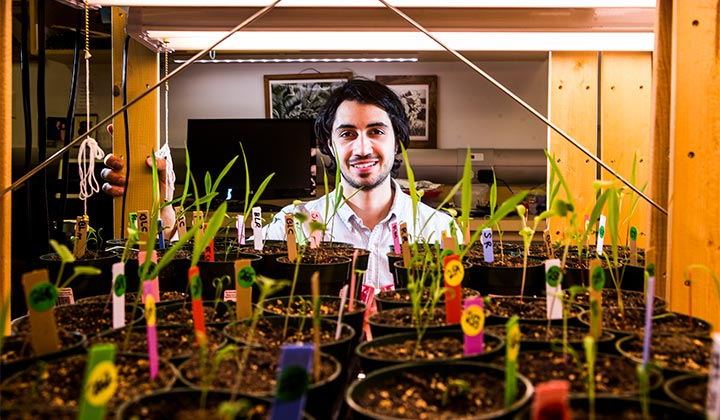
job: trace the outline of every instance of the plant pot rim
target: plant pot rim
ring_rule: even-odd
[[[266,313],[273,315],[284,317],[285,315],[267,311],[266,306],[270,300],[282,300],[285,302],[291,297],[288,295],[284,295],[282,296],[273,296],[269,297],[262,302],[261,309]],[[366,311],[366,304],[362,301],[358,299],[354,299],[354,304],[356,307],[362,309],[355,309],[351,312],[347,312],[343,311],[343,315],[351,314],[355,314]],[[322,303],[323,300],[336,301],[341,301],[342,297],[331,295],[318,295]],[[304,294],[302,295],[293,295],[293,299],[301,298],[312,301],[312,296]],[[312,316],[292,315],[287,315],[290,317],[312,318]],[[321,317],[330,319],[337,318],[337,315],[327,315]],[[346,300],[346,305],[349,301],[349,296]]]

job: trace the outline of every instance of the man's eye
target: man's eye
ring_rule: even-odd
[[[343,138],[347,138],[354,137],[354,132],[348,131],[343,131],[339,133],[339,137]]]

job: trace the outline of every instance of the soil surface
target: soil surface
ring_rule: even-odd
[[[645,308],[645,294],[641,292],[625,290],[621,290],[621,296],[624,308]],[[618,296],[617,289],[610,288],[602,289],[602,304],[604,308],[618,308]],[[572,302],[589,308],[589,294],[588,292],[576,295]],[[653,304],[654,312],[659,312],[665,309],[667,302],[662,298],[655,296]],[[567,297],[570,296],[565,292]]]
[[[680,399],[691,406],[698,411],[705,412],[707,397],[707,377],[700,377],[693,380],[687,379],[678,383],[676,387],[672,387],[672,392]]]
[[[469,258],[468,261],[474,265],[490,267],[518,267],[522,268],[524,264],[524,258],[522,255],[508,254],[506,252],[504,260],[500,255],[496,255],[494,261],[490,263],[484,261],[484,257],[482,256],[478,258]],[[532,258],[528,258],[527,265],[528,267],[542,265],[541,261]]]
[[[521,336],[521,342],[551,342],[556,341],[559,346],[563,338],[563,326],[554,324],[549,327],[545,324],[523,323],[520,328]],[[567,337],[568,343],[575,344],[582,344],[584,337],[588,335],[588,329],[573,327],[567,327]],[[504,325],[494,325],[485,327],[485,331],[505,339],[506,329]],[[611,340],[611,335],[606,331],[600,339]]]
[[[673,312],[664,312],[653,316],[652,331],[653,334],[685,334],[701,336],[708,336],[712,329],[711,325],[704,321],[696,319],[691,320],[689,316]],[[603,309],[602,313],[603,321],[603,327],[613,331],[617,331],[633,333],[641,333],[645,327],[645,309],[627,309],[621,313],[618,309]],[[580,320],[584,323],[589,323],[590,317],[589,310],[580,314]]]
[[[285,343],[306,342],[313,342],[313,337],[312,320],[307,320],[301,328],[298,328],[298,324],[291,320],[288,325],[286,336],[283,339],[283,330],[284,322],[283,318],[273,318],[272,321],[266,318],[261,318],[258,322],[253,338],[252,345],[257,345],[271,350],[278,349]],[[240,322],[236,324],[231,324],[226,327],[225,332],[234,339],[239,342],[244,342],[250,327],[244,322]],[[336,323],[322,320],[321,327],[320,341],[322,345],[336,342],[335,333]],[[351,335],[350,329],[342,328],[340,339],[349,339]]]
[[[280,315],[302,316],[314,317],[314,305],[311,296],[294,296],[292,303],[288,308],[288,301],[289,297],[271,298],[263,303],[263,310]],[[320,315],[323,317],[332,317],[337,318],[339,313],[341,298],[333,297],[326,297],[320,296]],[[356,299],[354,302],[353,313],[364,312],[367,306],[362,302]],[[349,314],[349,304],[346,300],[343,310],[343,314]]]
[[[104,304],[76,304],[59,306],[53,308],[57,326],[68,331],[77,331],[83,333],[89,337],[104,331],[112,329],[112,307]],[[28,317],[24,316],[13,322],[12,328],[15,333],[25,333],[30,331],[30,323]],[[126,307],[125,314],[125,320],[126,324],[132,323],[132,319],[133,312],[131,307]],[[143,310],[138,307],[134,317],[137,321],[143,317]]]
[[[303,264],[326,264],[346,262],[348,260],[347,251],[337,247],[325,247],[311,248],[307,247],[302,255],[301,262]],[[291,263],[288,257],[284,256],[285,257],[279,257],[278,260],[285,263]]]
[[[547,320],[547,302],[545,298],[534,298],[526,297],[522,300],[518,297],[493,297],[485,307],[487,312],[495,316],[502,318],[509,318],[516,314],[521,320]],[[569,317],[577,317],[581,311],[578,307],[572,306],[569,309]]]
[[[156,302],[156,306],[187,300],[188,295],[184,293],[175,291],[160,291],[160,301]],[[112,305],[112,297],[111,293],[106,295],[93,296],[79,299],[75,303],[84,304],[101,304]],[[131,305],[135,303],[138,295],[135,292],[125,293],[125,303]],[[138,304],[142,305],[141,300],[137,300]]]
[[[176,305],[169,305],[157,308],[157,313],[158,325],[191,324],[193,323],[192,303],[188,301],[182,304]],[[203,305],[203,312],[206,325],[211,324],[226,324],[235,321],[236,316],[235,302],[229,301],[223,301],[218,303],[216,308],[213,302],[209,305]]]
[[[249,352],[244,371],[237,384],[241,354],[244,348],[238,348],[234,355],[220,362],[217,374],[208,379],[209,389],[216,390],[231,390],[237,386],[243,393],[255,396],[262,396],[267,397],[273,395],[277,383],[276,379],[279,368],[279,352],[256,348]],[[201,370],[200,356],[196,355],[179,366],[181,377],[194,386],[201,387],[204,379]],[[323,354],[321,358],[320,382],[331,380],[340,374],[340,367],[332,357]],[[212,364],[216,357],[212,353],[208,355],[208,364]],[[310,374],[310,385],[315,383],[314,375]],[[211,371],[211,366],[206,366],[207,371]]]
[[[464,344],[462,335],[453,336],[443,335],[436,335],[428,336],[426,335],[420,342],[417,352],[414,352],[417,341],[416,339],[409,339],[398,342],[390,343],[385,343],[382,345],[372,345],[364,347],[364,354],[369,357],[386,360],[399,361],[429,361],[439,359],[459,359],[464,357]],[[501,341],[494,339],[489,339],[485,335],[484,348],[484,352],[489,352],[501,346]]]
[[[391,326],[395,326],[413,328],[417,326],[415,322],[413,322],[412,307],[404,307],[376,312],[369,317],[367,321],[377,324]],[[436,307],[431,318],[423,316],[423,318],[428,319],[428,326],[446,326],[445,310],[444,307]],[[486,316],[488,314],[486,309]]]
[[[690,373],[697,373],[708,374],[711,358],[712,340],[708,338],[702,339],[678,334],[672,335],[653,335],[651,342],[650,359],[662,368]],[[643,341],[641,337],[636,336],[619,343],[619,351],[638,362],[642,361],[643,353]]]
[[[405,288],[401,289],[383,291],[375,295],[375,300],[389,301],[395,303],[402,303],[411,305],[411,298],[409,290]],[[480,292],[470,288],[462,288],[462,296],[463,300],[472,297],[480,296]],[[421,301],[425,302],[429,300],[431,295],[429,288],[424,288],[421,298]],[[444,294],[440,297],[439,302],[444,302]]]
[[[52,408],[69,407],[79,407],[83,380],[87,359],[84,354],[50,361],[46,364],[37,364],[3,381],[0,387],[3,408],[23,406],[47,406]],[[149,363],[147,359],[136,356],[117,354],[115,358],[115,364],[118,370],[118,387],[108,403],[108,417],[112,418],[114,412],[122,403],[139,395],[148,394],[156,390],[169,388],[175,380],[175,371],[168,362],[161,360],[158,376],[152,381],[149,375]]]
[[[163,399],[144,400],[142,405],[135,405],[126,412],[126,417],[141,420],[151,420],[167,418],[178,420],[219,419],[225,418],[220,408],[222,403],[230,400],[230,396],[224,394],[218,395],[212,392],[208,394],[207,408],[203,409],[198,408],[200,397],[200,392],[195,393],[169,394]],[[255,400],[251,401],[247,398],[238,397],[237,402],[242,409],[235,418],[241,418],[247,420],[259,420],[270,419],[270,402]]]

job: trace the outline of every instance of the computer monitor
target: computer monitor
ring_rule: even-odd
[[[240,146],[241,142],[247,159],[250,182],[250,198],[254,195],[264,179],[271,173],[276,173],[260,197],[262,199],[295,198],[315,196],[316,182],[314,120],[308,119],[188,119],[187,144],[190,171],[198,184],[199,192],[204,194],[204,173],[209,172],[214,183],[227,163],[235,156],[239,156],[236,162],[219,184],[217,200],[245,200],[245,173]]]

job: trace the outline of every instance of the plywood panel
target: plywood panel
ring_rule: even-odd
[[[592,153],[597,153],[597,106],[598,92],[597,85],[598,75],[597,52],[552,52],[550,57],[549,74],[549,109],[551,121]],[[592,185],[596,174],[596,163],[562,137],[549,129],[549,141],[548,150],[554,157],[571,189],[581,224],[583,219],[582,215],[588,214],[595,201],[594,193]],[[565,221],[554,218],[550,223],[550,231],[553,236],[553,240],[560,239],[565,231]]]
[[[1,0],[0,5],[0,44],[0,161],[4,163],[0,167],[0,192],[8,187],[12,181],[11,171],[12,151],[12,78],[11,56],[12,48],[12,19],[11,0]],[[0,219],[2,223],[0,227],[0,306],[8,315],[5,324],[0,326],[0,334],[4,335],[9,332],[11,277],[11,198],[12,194],[9,192],[0,198]]]
[[[120,156],[124,156],[130,170],[130,178],[127,189],[126,214],[141,209],[150,210],[152,203],[152,175],[145,163],[146,157],[159,147],[159,96],[157,91],[151,93],[135,104],[128,110],[130,149],[130,153],[127,157],[123,114],[113,120],[115,130],[113,142],[113,154]],[[127,79],[127,100],[131,101],[159,80],[159,56],[144,47],[132,39],[129,48]],[[122,80],[122,65],[126,15],[120,8],[112,7],[113,57],[113,90],[117,93],[121,92]],[[115,203],[114,233],[116,237],[120,237],[125,225],[126,216],[122,214],[122,198],[116,198]],[[122,107],[122,95],[116,94],[113,103],[113,111]]]
[[[674,37],[673,85],[674,93],[672,136],[673,142],[670,155],[668,257],[669,263],[670,301],[672,310],[689,312],[688,291],[684,284],[683,271],[691,264],[703,264],[716,272],[720,272],[720,228],[717,220],[720,215],[720,173],[717,166],[720,158],[720,53],[717,0],[697,0],[693,1],[675,1],[673,25]],[[706,275],[693,276],[692,314],[708,320],[714,324],[716,331],[720,326],[720,304],[714,286]]]
[[[651,52],[603,52],[601,56],[600,98],[601,144],[600,156],[604,162],[625,179],[632,182],[633,161],[636,161],[636,173],[634,185],[640,189],[647,185],[650,173],[651,91],[652,65]],[[627,245],[630,226],[636,226],[638,230],[638,246],[644,248],[648,234],[647,209],[650,205],[641,199],[635,210],[631,215],[631,202],[639,196],[617,180],[618,188],[623,186],[624,195],[621,203],[620,226],[620,245]],[[602,180],[616,180],[611,173],[603,169],[601,174]]]

